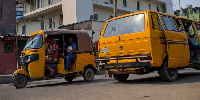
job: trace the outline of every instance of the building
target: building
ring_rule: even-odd
[[[99,34],[104,24],[108,19],[112,18],[113,4],[113,0],[17,0],[21,3],[23,3],[24,7],[24,21],[19,22],[19,27],[18,34],[23,35],[28,35],[33,32],[35,31],[42,30],[47,30],[53,28],[57,28],[60,26],[66,25],[65,28],[70,29],[81,29],[88,30],[89,33],[92,37],[92,29],[95,33],[94,36],[94,40],[98,40],[99,36]],[[118,15],[121,15],[129,13],[134,12],[145,10],[150,10],[159,11],[161,12],[173,14],[173,5],[172,0],[118,0]],[[55,24],[53,23],[51,22],[55,22]],[[74,25],[77,24],[79,25]]]
[[[16,19],[23,19],[23,4],[18,3],[18,1],[16,0]]]
[[[187,18],[194,20],[200,21],[200,7],[194,7],[193,9],[192,5],[187,5],[187,8],[183,9],[181,9],[182,12],[181,16],[180,14],[180,10],[178,10],[174,11],[174,14],[178,16],[180,16]]]
[[[11,34],[9,35],[15,35],[16,25],[16,10],[15,5],[16,7],[16,1],[14,0],[0,0],[0,36],[5,35]]]

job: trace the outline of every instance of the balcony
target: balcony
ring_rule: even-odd
[[[30,12],[24,14],[24,18],[28,18],[37,16],[41,15],[54,11],[62,8],[62,2],[59,2],[51,5],[45,6],[47,7],[40,8]]]
[[[98,6],[109,8],[113,9],[111,8],[113,8],[113,4],[107,2],[103,2],[93,1],[93,5]],[[117,9],[120,10],[130,12],[137,12],[134,10],[130,9],[126,7],[119,7],[119,5]]]

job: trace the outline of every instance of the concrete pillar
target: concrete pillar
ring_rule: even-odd
[[[88,20],[90,19],[90,15],[93,15],[93,5],[92,0],[62,0],[62,4],[63,18],[63,23],[64,25],[69,24],[71,24],[83,21]]]

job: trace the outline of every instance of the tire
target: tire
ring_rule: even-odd
[[[13,82],[14,86],[18,89],[23,88],[27,85],[28,80],[27,76],[23,75],[18,75],[14,76]]]
[[[71,83],[72,81],[75,77],[74,75],[72,76],[65,76],[64,79],[69,82]]]
[[[94,77],[94,70],[90,68],[87,68],[84,72],[83,76],[85,81],[88,82],[89,82],[93,81]]]
[[[127,81],[127,80],[129,76],[129,74],[114,74],[113,76],[115,80],[119,81],[120,82]]]
[[[159,72],[160,76],[162,79],[163,80],[167,82],[172,82],[176,80],[177,80],[178,76],[178,69],[174,68],[168,68],[168,60],[164,60],[163,64],[162,64]]]

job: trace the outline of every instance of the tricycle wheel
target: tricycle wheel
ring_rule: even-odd
[[[93,81],[94,77],[94,70],[90,68],[87,68],[84,72],[83,76],[85,81],[89,82]]]
[[[14,86],[18,89],[23,88],[27,85],[28,80],[27,76],[23,75],[15,75],[13,81]]]
[[[73,75],[71,76],[65,76],[64,79],[69,82],[73,82],[71,81],[76,77]]]
[[[118,82],[122,81],[126,81],[128,79],[129,75],[130,74],[114,74],[113,76],[115,80],[120,81]]]
[[[178,69],[174,68],[168,68],[168,60],[165,59],[159,71],[160,75],[163,80],[168,82],[172,82],[176,80],[177,80],[178,76]]]

